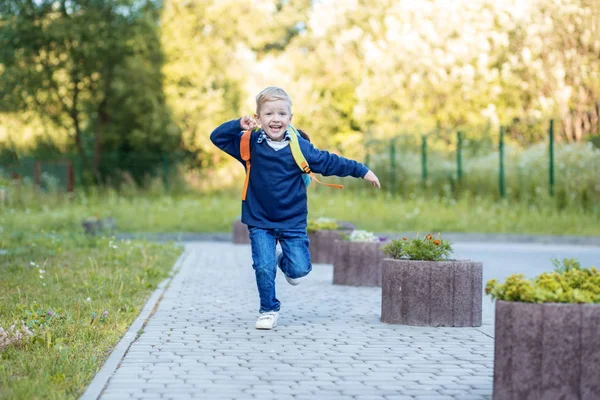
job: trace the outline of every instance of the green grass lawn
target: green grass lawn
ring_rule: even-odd
[[[149,296],[161,281],[167,277],[182,249],[172,244],[158,244],[141,241],[116,241],[110,238],[89,238],[79,234],[63,231],[58,234],[34,233],[36,224],[32,224],[28,230],[17,233],[4,231],[0,238],[0,326],[7,332],[14,323],[16,330],[24,331],[23,322],[33,334],[3,347],[0,333],[0,398],[13,399],[74,399],[80,396],[123,335],[138,315]],[[44,215],[38,211],[35,215]]]
[[[484,198],[468,197],[458,200],[436,197],[426,198],[421,196],[393,197],[388,193],[365,186],[363,190],[338,190],[327,188],[309,188],[309,216],[314,217],[324,216],[352,222],[360,229],[382,232],[413,231],[418,232],[462,232],[547,234],[556,235],[600,235],[600,206],[588,212],[575,208],[559,210],[554,207],[544,207],[506,201],[499,202]],[[62,229],[81,230],[81,221],[88,216],[111,216],[116,219],[118,230],[124,232],[230,232],[232,221],[241,214],[241,202],[238,191],[220,193],[188,195],[176,197],[165,195],[123,197],[111,192],[84,196],[80,194],[71,200],[46,197],[39,201],[29,201],[24,205],[5,208],[0,218],[0,225],[5,231],[16,232],[26,229],[38,230]]]

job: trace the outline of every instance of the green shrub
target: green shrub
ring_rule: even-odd
[[[334,219],[322,217],[320,218],[312,219],[308,219],[307,226],[307,232],[314,232],[320,230],[336,230],[340,228],[340,226]]]
[[[447,240],[440,237],[436,238],[429,234],[422,239],[417,236],[415,239],[402,238],[401,240],[394,240],[382,247],[382,251],[387,255],[395,259],[404,259],[417,260],[436,261],[445,260],[453,251],[450,244]]]
[[[526,279],[523,274],[515,274],[508,277],[504,283],[500,284],[494,279],[487,282],[485,292],[495,300],[514,301],[532,303],[600,303],[600,273],[595,267],[583,268],[576,259],[564,259],[562,263],[557,260],[552,260],[555,267],[554,271],[543,273],[532,280]]]

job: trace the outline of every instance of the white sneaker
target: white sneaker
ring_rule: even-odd
[[[279,266],[280,260],[280,258],[282,254],[282,250],[281,246],[278,242],[276,248],[276,256],[277,266],[281,269],[280,264]],[[299,284],[300,282],[300,278],[291,278],[284,274],[284,275],[286,279],[289,284],[295,286]]]
[[[275,311],[271,312],[261,313],[257,320],[255,325],[256,329],[267,330],[273,329],[277,324],[278,316],[278,312]]]
[[[289,284],[295,286],[299,284],[301,280],[301,278],[291,278],[287,276],[285,276],[286,279]]]

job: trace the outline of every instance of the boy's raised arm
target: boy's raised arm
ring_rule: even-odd
[[[242,129],[240,123],[241,119],[236,119],[224,123],[219,126],[211,133],[210,138],[211,142],[220,149],[238,160],[242,162],[240,154],[240,141],[242,134]]]
[[[302,149],[309,164],[311,170],[324,176],[337,176],[341,177],[350,176],[357,178],[363,178],[379,188],[380,184],[378,179],[375,174],[364,165],[359,162],[349,159],[324,151],[315,148],[311,143],[305,142]]]
[[[244,130],[250,130],[257,126],[256,121],[251,117],[245,116],[239,119],[229,121],[222,124],[213,131],[210,136],[212,143],[225,152],[243,163],[240,153],[240,141]]]

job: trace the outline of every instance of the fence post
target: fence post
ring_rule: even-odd
[[[422,135],[422,142],[421,146],[422,158],[422,185],[424,189],[426,187],[427,175],[427,137],[426,135]]]
[[[550,197],[554,195],[554,151],[553,120],[551,118],[549,128],[549,191]]]
[[[396,166],[395,159],[395,144],[396,138],[395,138],[391,140],[390,145],[390,188],[392,192],[392,196],[395,196],[396,188],[396,179],[395,172],[396,174],[395,167]]]
[[[169,164],[168,155],[164,153],[163,154],[162,156],[163,160],[163,169],[162,173],[163,183],[163,188],[165,192],[166,193],[167,193],[169,188],[168,185],[168,180]]]
[[[499,145],[499,189],[500,195],[503,199],[505,197],[505,193],[504,170],[504,126],[500,126]]]
[[[459,183],[462,179],[463,172],[462,165],[462,135],[460,131],[458,131],[457,134],[457,180]]]

